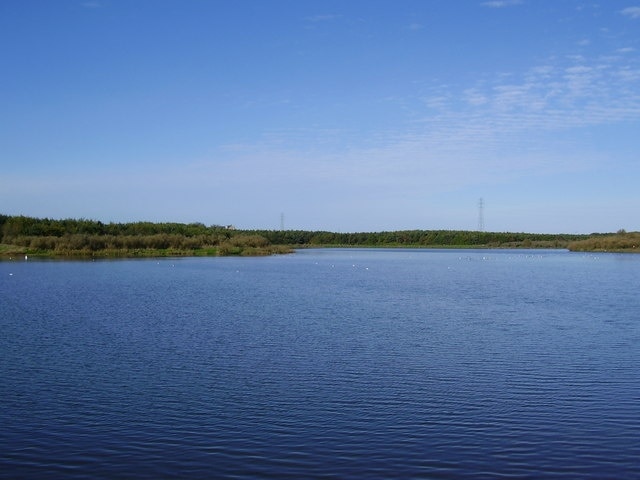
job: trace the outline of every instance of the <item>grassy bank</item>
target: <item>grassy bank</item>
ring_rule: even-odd
[[[279,245],[271,245],[266,239],[255,236],[236,236],[229,239],[191,238],[178,235],[168,236],[163,235],[141,236],[111,236],[67,234],[59,237],[51,236],[19,236],[11,238],[0,245],[0,256],[5,258],[20,257],[27,255],[33,257],[113,258],[126,257],[164,257],[187,256],[259,256],[292,253],[293,247]]]
[[[106,249],[93,251],[83,250],[37,250],[11,245],[1,245],[0,250],[0,257],[6,258],[21,257],[26,256],[40,258],[52,258],[56,257],[73,258],[145,258],[168,257],[194,257],[217,256],[263,256],[292,253],[294,249],[284,246],[277,246],[262,248],[252,248],[254,247],[225,249],[217,248],[204,248],[188,250],[182,249],[155,249],[151,248],[141,249]]]
[[[22,256],[29,252],[27,248],[18,246],[6,244],[0,244],[0,256],[5,257]]]
[[[609,252],[634,253],[640,253],[640,232],[619,232],[616,234],[595,236],[582,240],[571,242],[568,246],[569,250],[574,251]]]

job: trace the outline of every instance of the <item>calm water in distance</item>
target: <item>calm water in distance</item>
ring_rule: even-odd
[[[0,261],[0,478],[594,478],[640,478],[640,255],[582,254],[562,251],[422,250],[326,250],[263,258],[207,258],[101,261]]]

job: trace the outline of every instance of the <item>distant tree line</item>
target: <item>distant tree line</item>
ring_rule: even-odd
[[[586,235],[569,235],[466,231],[444,230],[415,230],[349,233],[338,233],[322,231],[267,231],[259,230],[253,232],[264,237],[274,244],[282,244],[300,246],[337,246],[392,247],[397,246],[448,247],[454,246],[467,247],[519,247],[542,248],[565,248],[569,242],[586,238]]]
[[[237,230],[217,225],[206,226],[202,223],[155,223],[151,222],[109,223],[84,219],[55,219],[0,215],[0,243],[15,246],[33,253],[70,255],[83,254],[88,255],[107,252],[114,255],[139,254],[157,254],[161,251],[167,254],[191,254],[224,255],[261,254],[289,251],[293,248],[326,246],[367,247],[484,247],[565,248],[578,242],[601,237],[601,235],[570,235],[441,230],[414,230],[348,233],[294,230]]]
[[[14,216],[0,215],[0,227],[2,231],[3,238],[12,238],[18,236],[50,236],[59,237],[67,234],[110,235],[118,236],[123,235],[139,236],[144,235],[171,234],[191,237],[201,235],[224,232],[227,228],[220,226],[214,226],[208,227],[201,223],[162,223],[144,222],[122,223],[104,223],[99,221],[83,219],[65,219],[59,220],[46,218],[42,219],[24,216]]]

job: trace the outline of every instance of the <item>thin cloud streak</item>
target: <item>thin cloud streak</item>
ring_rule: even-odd
[[[102,3],[98,1],[90,0],[91,1],[86,1],[79,4],[83,7],[91,9],[103,8],[103,4]]]
[[[319,15],[315,15],[308,17],[306,17],[306,20],[312,22],[325,22],[335,20],[341,18],[341,15],[335,14],[317,14]]]
[[[629,17],[633,19],[640,19],[640,6],[632,6],[634,7],[629,7],[622,10],[621,11],[622,14]]]
[[[492,0],[490,1],[482,2],[481,5],[485,7],[496,8],[501,8],[520,5],[524,2],[521,0]]]

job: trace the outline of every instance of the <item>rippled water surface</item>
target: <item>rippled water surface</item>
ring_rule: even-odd
[[[0,261],[0,478],[320,478],[640,478],[640,256],[606,254],[588,255],[554,251],[308,250],[293,255],[262,258],[214,258],[78,262]]]

